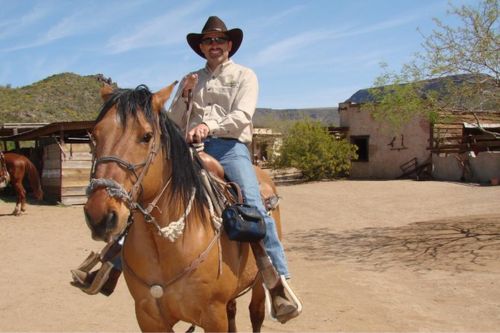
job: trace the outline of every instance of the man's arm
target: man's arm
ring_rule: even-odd
[[[177,91],[170,108],[168,114],[169,118],[177,124],[181,129],[184,133],[186,130],[186,123],[187,99],[189,90],[193,90],[196,85],[198,81],[198,75],[192,73],[185,76],[182,80]]]

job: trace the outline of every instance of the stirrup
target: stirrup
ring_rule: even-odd
[[[71,270],[73,278],[72,285],[80,289],[84,292],[90,295],[94,295],[99,293],[104,285],[108,280],[111,271],[113,267],[112,263],[108,261],[103,263],[90,284],[85,281],[88,273],[81,270]]]
[[[77,271],[78,270],[88,273],[94,267],[95,267],[100,260],[100,256],[99,254],[92,251],[91,252],[87,258],[77,267]]]
[[[269,314],[272,320],[281,322],[283,324],[287,322],[287,321],[296,317],[302,312],[302,304],[296,295],[292,290],[286,281],[286,278],[281,274],[280,278],[286,295],[290,297],[286,298],[293,303],[296,307],[296,311],[290,314],[290,316],[286,318],[277,318],[272,304],[272,300],[271,293],[264,283],[263,286],[265,291],[266,299],[266,307]]]

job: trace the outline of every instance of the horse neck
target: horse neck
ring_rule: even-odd
[[[136,212],[136,218],[127,238],[126,244],[127,248],[125,252],[127,256],[126,260],[135,267],[146,272],[150,276],[157,276],[172,277],[179,273],[180,268],[188,267],[206,248],[215,235],[215,231],[211,223],[203,220],[203,216],[199,212],[198,203],[193,203],[192,209],[186,218],[183,233],[173,242],[159,234],[157,229],[154,225],[145,222],[144,216]],[[184,211],[184,207],[180,205],[174,209],[167,205],[173,194],[169,192],[158,204],[159,209],[154,209],[153,214],[160,227],[168,226],[170,223],[178,221]],[[206,217],[210,216],[207,212]]]

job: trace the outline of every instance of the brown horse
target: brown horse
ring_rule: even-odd
[[[175,324],[180,321],[191,323],[210,332],[235,331],[236,298],[244,289],[253,288],[249,309],[253,330],[259,332],[265,315],[265,293],[249,244],[230,241],[220,228],[209,198],[205,196],[200,174],[204,170],[201,162],[192,155],[182,135],[166,115],[163,106],[173,90],[174,84],[153,94],[144,85],[132,90],[124,89],[113,92],[108,86],[101,89],[101,95],[105,101],[92,133],[95,157],[92,179],[88,189],[88,200],[84,208],[87,223],[95,240],[113,241],[126,233],[122,254],[125,280],[135,301],[136,318],[142,331],[172,331]],[[267,189],[276,190],[270,178],[260,171],[261,182],[266,182]],[[279,210],[274,210],[273,215],[280,231]]]
[[[37,200],[41,200],[43,197],[43,193],[38,172],[34,164],[26,157],[19,154],[7,152],[2,154],[3,158],[0,158],[0,178],[0,184],[5,184],[5,187],[9,181],[14,189],[17,197],[16,206],[12,214],[17,216],[26,210],[26,191],[23,185],[23,180],[26,174],[27,174],[34,196]]]

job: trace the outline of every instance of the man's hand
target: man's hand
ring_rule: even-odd
[[[189,90],[193,90],[196,85],[198,81],[198,75],[196,74],[188,74],[184,79],[183,91],[182,96],[187,98]]]
[[[207,125],[203,123],[198,125],[189,131],[187,135],[186,140],[188,143],[200,143],[209,135],[209,131],[210,131]]]

